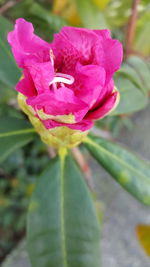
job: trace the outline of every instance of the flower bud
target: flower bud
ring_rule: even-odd
[[[19,94],[19,101],[21,108],[28,116],[31,122],[45,143],[54,147],[72,147],[80,144],[94,124],[94,120],[99,120],[105,117],[115,108],[119,100],[119,92],[115,87],[113,79],[113,75],[120,67],[123,56],[123,51],[121,43],[117,40],[111,38],[110,30],[95,30],[65,26],[58,33],[54,35],[54,40],[50,43],[43,40],[34,33],[33,25],[22,18],[16,20],[16,24],[14,30],[8,34],[8,41],[12,48],[13,54],[18,65],[23,70],[22,77],[15,87]]]

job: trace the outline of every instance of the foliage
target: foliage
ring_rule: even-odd
[[[0,259],[2,259],[16,244],[24,235],[25,231],[26,214],[29,201],[29,197],[30,197],[34,189],[34,185],[36,181],[38,175],[42,170],[48,164],[49,160],[46,154],[46,149],[44,145],[37,139],[33,141],[23,149],[18,149],[12,154],[8,156],[6,160],[0,163],[0,229],[1,229],[0,233],[1,237],[0,244]]]
[[[0,163],[0,231],[2,237],[0,243],[0,255],[2,259],[24,234],[25,228],[25,220],[30,196],[34,190],[29,207],[28,220],[28,242],[29,252],[33,266],[40,267],[47,267],[50,255],[53,255],[54,262],[53,266],[92,266],[99,266],[99,248],[98,244],[100,228],[97,221],[97,216],[91,195],[84,181],[83,175],[69,153],[65,158],[60,157],[50,160],[47,154],[47,149],[41,142],[24,115],[19,110],[16,101],[16,93],[12,89],[21,76],[21,71],[17,68],[6,39],[7,34],[12,28],[12,23],[18,17],[23,17],[33,22],[39,35],[49,41],[53,39],[53,34],[66,24],[92,28],[110,28],[114,37],[125,43],[127,25],[131,11],[131,1],[127,0],[119,1],[76,0],[54,1],[44,1],[25,0],[19,1],[5,12],[4,16],[0,16],[1,31],[0,36]],[[115,77],[115,83],[121,95],[120,103],[115,111],[106,118],[96,123],[98,129],[108,131],[111,136],[117,136],[121,128],[125,126],[132,130],[132,123],[128,115],[145,108],[148,103],[150,87],[149,79],[150,75],[150,63],[148,58],[150,50],[149,27],[150,8],[149,1],[143,0],[139,8],[139,14],[136,33],[133,48],[133,52],[123,63],[122,67]],[[98,137],[90,136],[85,141],[84,145],[101,165],[108,171],[115,180],[131,194],[144,204],[150,205],[150,168],[148,164],[122,146]],[[8,1],[1,1],[1,7]],[[41,170],[46,169],[39,177]],[[37,178],[38,182],[35,189]]]
[[[150,168],[149,164],[144,161],[129,151],[119,145],[113,143],[102,138],[93,136],[84,140],[87,147],[96,160],[108,171],[114,179],[130,193],[139,200],[146,205],[150,205]]]
[[[93,263],[95,267],[99,267],[99,237],[100,233],[98,221],[91,197],[88,190],[81,173],[71,157],[67,155],[64,159],[63,157],[52,159],[48,168],[42,175],[30,202],[29,208],[27,229],[28,249],[31,260],[33,266],[72,266],[91,266]],[[53,255],[53,261],[52,259],[51,252]]]

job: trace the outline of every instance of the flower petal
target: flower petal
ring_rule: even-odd
[[[81,99],[89,105],[89,107],[93,106],[93,105],[97,100],[98,96],[102,93],[103,90],[102,90],[105,83],[105,72],[104,68],[101,67],[96,65],[87,65],[85,66],[78,63],[76,67],[76,70],[74,75],[75,81],[72,85],[72,87],[75,93],[75,95]]]
[[[119,92],[115,92],[111,94],[100,107],[92,111],[88,112],[86,116],[85,115],[85,119],[89,119],[94,120],[101,119],[105,116],[108,115],[108,112],[109,114],[111,110],[112,112],[112,108],[113,110],[115,105],[116,107],[116,102],[118,102],[118,98]]]
[[[95,51],[97,64],[98,64],[104,68],[106,72],[106,83],[108,83],[112,77],[112,76],[116,70],[117,71],[120,67],[122,61],[123,55],[123,51],[121,43],[117,40],[113,40],[108,38],[103,38],[100,44],[96,46],[96,50]]]
[[[49,91],[49,93],[44,93],[39,95],[35,97],[29,98],[27,100],[27,104],[31,105],[34,109],[43,109],[43,110],[46,114],[53,115],[66,115],[73,114],[75,117],[75,121],[80,121],[84,117],[88,110],[88,105],[81,100],[74,96],[74,95],[73,91],[68,88],[64,87],[62,87],[53,92],[54,91]]]
[[[42,62],[43,61],[47,60],[49,57],[50,44],[49,44],[37,36],[32,32],[34,32],[33,25],[30,23],[21,18],[20,18],[16,20],[16,22],[15,29],[11,32],[8,35],[8,41],[12,47],[12,50],[15,58],[17,62],[20,67],[24,67],[25,61],[30,59]]]
[[[64,26],[59,34],[55,34],[54,40],[52,44],[52,48],[56,57],[56,62],[58,69],[60,64],[60,61],[63,62],[63,66],[61,66],[63,72],[64,71],[72,70],[74,69],[77,62],[86,63],[84,62],[91,61],[92,63],[92,51],[94,51],[94,47],[96,42],[98,39],[98,35],[92,30],[85,29],[66,26]]]
[[[61,36],[65,37],[77,50],[79,52],[86,58],[88,59],[91,54],[91,50],[93,45],[94,45],[95,41],[97,41],[97,36],[93,30],[88,29],[71,27],[67,26],[64,26],[59,34]]]
[[[114,82],[112,78],[107,85],[103,87],[101,91],[100,90],[99,95],[96,102],[92,107],[91,112],[94,108],[94,110],[98,108],[103,103],[104,99],[107,99],[109,95],[111,95],[113,91],[115,86],[114,87]]]
[[[24,95],[28,97],[31,97],[37,95],[37,92],[35,87],[31,76],[29,72],[27,71],[29,70],[24,70],[23,74],[24,74],[22,79],[20,80],[16,86],[16,90],[19,92],[20,92]]]
[[[110,30],[106,29],[102,29],[104,30],[94,30],[95,33],[99,36],[105,38],[111,38],[111,34]]]
[[[50,81],[52,81],[54,77],[54,69],[50,61],[49,62],[39,63],[35,63],[29,62],[27,63],[27,67],[31,75],[34,82],[36,88],[39,94],[43,93],[48,90],[49,92],[49,85]]]

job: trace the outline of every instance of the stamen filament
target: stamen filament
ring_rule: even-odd
[[[50,58],[52,66],[54,66],[54,55],[52,49],[50,49]]]
[[[74,77],[70,75],[62,73],[60,73],[56,72],[55,75],[55,76],[51,82],[49,84],[50,87],[52,85],[54,90],[58,89],[57,88],[57,84],[55,83],[60,83],[62,87],[63,86],[66,86],[63,84],[67,84],[70,85],[74,83]],[[55,59],[53,52],[51,48],[50,50],[50,58],[52,66],[54,66],[54,57]]]
[[[70,75],[61,73],[56,73],[56,77],[58,77],[62,79],[61,82],[63,82],[67,84],[71,84],[74,83],[74,77]]]
[[[56,75],[53,80],[49,83],[49,86],[54,85],[55,85],[55,90],[56,88],[56,83],[60,83],[64,85],[65,84],[71,85],[74,81],[74,77],[70,75],[61,73],[57,73],[54,75]]]

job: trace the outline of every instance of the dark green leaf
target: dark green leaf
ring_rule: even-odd
[[[11,153],[15,150],[22,146],[26,145],[28,143],[32,140],[34,136],[33,131],[34,133],[34,129],[32,128],[31,127],[29,123],[23,120],[15,118],[6,117],[2,117],[1,119],[0,117],[0,162],[1,162]]]
[[[54,28],[52,29],[56,32],[59,31],[61,27],[67,24],[62,18],[53,14],[49,11],[48,11],[40,5],[36,3],[33,3],[30,8],[29,10],[30,14],[36,16],[45,21],[48,23],[49,27]]]
[[[111,174],[114,179],[130,193],[143,203],[150,206],[150,165],[139,157],[133,154],[129,151],[123,147],[114,143],[98,137],[91,136],[85,140],[85,144],[88,149],[98,162]]]
[[[90,266],[98,267],[100,266],[99,253],[100,255],[99,246],[99,225],[94,206],[92,202],[90,194],[84,181],[82,175],[71,157],[67,156],[63,162],[60,162],[59,158],[52,159],[48,168],[39,179],[38,183],[30,203],[28,217],[27,237],[28,249],[32,264],[33,267],[92,267]]]
[[[7,20],[1,16],[0,17],[0,23],[1,27],[0,36],[0,80],[5,84],[11,87],[14,87],[19,79],[21,75],[21,73],[16,64],[12,55],[11,50],[8,44],[7,40],[7,36],[8,32],[12,30],[12,24]]]

